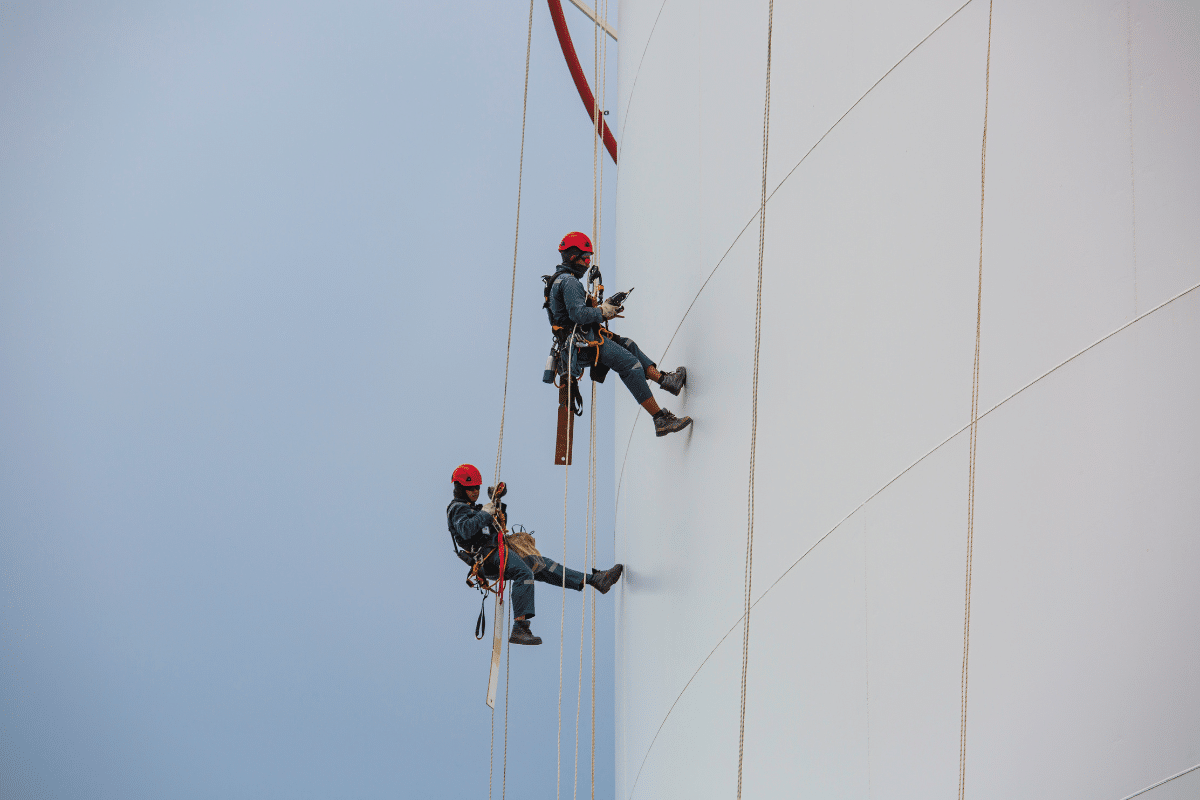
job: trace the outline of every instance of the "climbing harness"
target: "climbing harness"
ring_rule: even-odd
[[[557,272],[551,275],[543,275],[543,308],[546,312],[553,339],[543,376],[543,382],[554,385],[559,391],[558,422],[556,438],[555,465],[570,465],[572,457],[574,416],[582,416],[583,399],[578,387],[578,382],[585,367],[590,368],[592,382],[603,382],[609,369],[599,363],[600,350],[606,341],[614,336],[605,320],[595,326],[595,339],[587,339],[578,324],[572,324],[568,332],[569,319],[556,320],[551,310],[551,300],[555,289],[566,277],[565,273]],[[598,265],[592,264],[586,274],[586,305],[597,309],[604,301],[603,277]],[[622,303],[631,290],[614,295],[618,308],[623,309]],[[583,234],[569,234],[567,238]]]
[[[598,362],[599,349],[604,343],[606,336],[611,338],[612,334],[608,329],[607,321],[597,325],[597,340],[577,339],[574,346],[576,352],[592,348],[596,348],[589,363],[578,359],[569,364],[564,357],[566,340],[570,335],[580,336],[579,326],[574,324],[568,332],[569,320],[560,320],[563,324],[557,324],[551,310],[551,301],[553,290],[566,276],[556,274],[540,276],[544,284],[543,299],[543,308],[546,312],[553,338],[550,354],[543,376],[543,382],[560,386],[558,379],[568,371],[574,372],[574,366],[585,367],[595,367]],[[588,270],[586,282],[588,307],[599,307],[604,301],[604,288],[602,275],[597,265],[593,264]],[[629,292],[617,293],[620,299],[615,305],[620,305]],[[582,397],[575,415],[581,415]]]
[[[505,581],[503,577],[507,559],[507,548],[505,544],[506,522],[506,505],[500,502],[493,516],[493,524],[497,537],[497,546],[485,551],[483,547],[461,548],[455,539],[452,530],[450,536],[455,555],[467,565],[469,569],[465,582],[468,587],[478,590],[482,594],[480,614],[476,622],[475,636],[477,640],[481,640],[486,632],[486,617],[484,607],[488,593],[495,594],[499,603],[503,603]],[[489,581],[484,569],[485,561],[496,553],[499,567],[498,575],[494,580]],[[505,483],[500,483],[498,488],[489,487],[489,495],[497,504],[506,492]],[[447,506],[447,518],[455,504],[466,504],[465,501],[455,500]]]

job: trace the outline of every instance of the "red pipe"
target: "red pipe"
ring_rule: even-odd
[[[547,0],[559,42],[572,77],[581,99],[594,126],[596,122],[595,114],[597,110],[594,97],[582,70],[574,48],[563,12],[560,0]],[[615,164],[617,161],[616,142],[605,121],[601,119],[599,124],[603,133],[603,142]]]

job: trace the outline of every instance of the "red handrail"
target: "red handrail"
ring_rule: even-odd
[[[594,97],[583,72],[574,48],[566,22],[560,0],[547,0],[559,42],[570,72],[582,101],[595,127],[596,119],[594,115],[597,110]],[[600,123],[604,144],[615,164],[617,161],[616,142],[606,122],[601,118]]]

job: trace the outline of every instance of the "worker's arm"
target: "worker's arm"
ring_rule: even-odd
[[[457,503],[450,511],[450,523],[456,538],[460,546],[468,548],[482,544],[491,543],[494,538],[491,526],[492,520],[491,514],[481,510],[475,510],[470,505],[463,503]]]
[[[564,279],[563,284],[563,301],[570,319],[577,324],[582,326],[597,325],[603,321],[603,314],[599,308],[589,307],[586,302],[587,297],[586,292],[581,282],[576,279]]]

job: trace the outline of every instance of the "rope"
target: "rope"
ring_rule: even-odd
[[[556,800],[561,797],[561,749],[563,670],[563,638],[565,631],[566,577],[566,567],[564,563],[562,571],[562,602],[560,620],[559,653],[559,677],[557,710],[556,789]],[[569,479],[569,464],[565,464],[564,469],[563,537],[563,558],[565,562],[567,550],[568,501]],[[569,428],[568,447],[573,447],[573,428]],[[568,347],[574,347],[573,334],[568,339]],[[571,370],[567,369],[568,388],[571,382]],[[574,352],[568,348],[568,353]],[[571,363],[568,358],[568,368]]]
[[[595,501],[595,428],[596,388],[595,381],[592,381],[592,405],[588,414],[588,479],[587,502],[584,506],[583,553],[583,575],[588,576],[588,548],[592,523],[590,512]],[[588,592],[583,592],[583,603],[580,609],[580,670],[575,687],[575,773],[571,783],[571,799],[579,798],[580,788],[580,714],[583,702],[583,634],[588,618]]]
[[[590,777],[591,799],[595,800],[596,701],[596,601],[593,595],[591,607],[591,629],[590,642],[591,664],[591,686]],[[594,566],[597,561],[597,539],[596,510],[597,504],[594,499],[592,507],[591,521],[591,562]],[[593,459],[593,488],[595,485],[595,463]],[[593,449],[594,451],[595,438],[593,433]],[[594,488],[592,498],[596,497]]]
[[[592,682],[591,710],[591,753],[590,794],[594,799],[595,787],[594,753],[595,747],[595,644],[594,629],[595,601],[585,590],[581,609],[574,752],[573,788],[572,799],[578,798],[579,742],[581,714],[584,643],[589,604],[592,612],[593,626],[591,641]],[[585,579],[594,560],[594,549],[591,545],[595,538],[595,510],[597,505],[596,478],[596,383],[592,381],[589,416],[588,483],[586,494],[583,572]],[[600,96],[593,95],[592,115],[594,122],[593,151],[593,189],[592,240],[596,253],[600,248],[603,163],[599,154],[601,116]],[[593,85],[606,87],[606,78],[601,84],[601,41],[599,20],[594,18]],[[604,44],[606,66],[607,40]],[[599,357],[599,346],[597,346],[597,364]]]
[[[969,633],[972,575],[976,472],[981,335],[983,268],[984,207],[986,183],[986,156],[990,78],[990,57],[992,26],[992,0],[989,0],[989,22],[987,52],[985,72],[985,106],[981,150],[981,191],[977,307],[969,441],[969,462],[964,617],[964,636],[961,688],[961,709],[958,798],[963,800],[965,793],[965,781],[969,662]]]
[[[761,184],[760,225],[758,250],[755,339],[753,370],[748,492],[748,511],[745,568],[745,602],[738,746],[737,795],[741,799],[743,782],[744,742],[750,627],[755,491],[756,443],[761,332],[763,267],[765,239],[765,216],[767,200],[767,174],[768,158],[770,91],[774,0],[769,0],[764,108],[762,173]]]
[[[493,486],[499,486],[500,481],[509,371],[511,354],[511,339],[515,300],[515,291],[520,219],[520,210],[523,180],[523,163],[527,116],[529,74],[534,0],[530,0],[527,31],[527,44],[525,64],[521,139],[519,161],[513,263],[510,293],[510,309],[506,345],[505,374]],[[493,793],[494,768],[495,711],[494,706],[491,710],[491,740],[489,756],[489,781],[488,796],[491,800]],[[502,780],[502,798],[506,791],[508,696],[508,668],[506,663],[505,677],[506,685],[504,728],[504,776]],[[502,592],[504,581],[504,551],[499,554],[500,574],[498,579]],[[500,619],[493,619],[493,625],[500,624]],[[499,597],[496,606],[501,607]]]
[[[596,783],[595,778],[596,754],[596,602],[593,596],[591,607],[591,633],[590,637],[591,673],[590,792],[591,800],[595,800]],[[593,499],[591,511],[591,562],[594,566],[597,561],[597,526],[596,519],[597,511],[595,437],[596,388],[593,381],[592,388],[593,421],[591,434],[592,440],[590,448],[591,456],[592,494]],[[608,38],[599,37],[602,43],[603,51],[601,58],[603,68],[600,83],[602,104],[606,104],[607,66],[607,52]],[[599,196],[602,203],[604,161],[600,159],[599,168]],[[602,210],[602,204],[597,211],[597,244],[599,239]],[[607,27],[608,13],[608,0],[604,0],[603,24]]]
[[[1123,798],[1121,800],[1131,800],[1180,777],[1190,773],[1200,768],[1200,763],[1178,773]]]
[[[489,800],[491,800],[492,796],[494,777],[494,751],[495,729],[495,711],[493,706],[490,713],[490,733],[489,756],[489,781],[488,794]],[[498,620],[493,619],[493,625],[497,624]]]
[[[505,683],[505,701],[502,778],[502,800],[505,800],[506,792],[507,760],[508,728],[509,690],[509,683],[511,659],[511,644],[506,644]],[[514,612],[510,603],[506,622],[511,627]]]
[[[590,568],[596,565],[596,550],[595,545],[597,533],[596,521],[598,501],[596,481],[596,385],[593,381],[591,398],[592,406],[590,432],[590,491],[591,499],[588,514],[587,535],[585,539],[585,559],[584,568],[585,582]],[[595,665],[596,660],[595,631],[596,600],[593,594],[585,592],[584,604],[585,616],[589,606],[590,594],[591,628],[589,651],[591,657],[590,674],[591,681],[590,736],[590,797],[595,798]],[[582,641],[584,632],[581,625],[581,656],[583,651]]]

